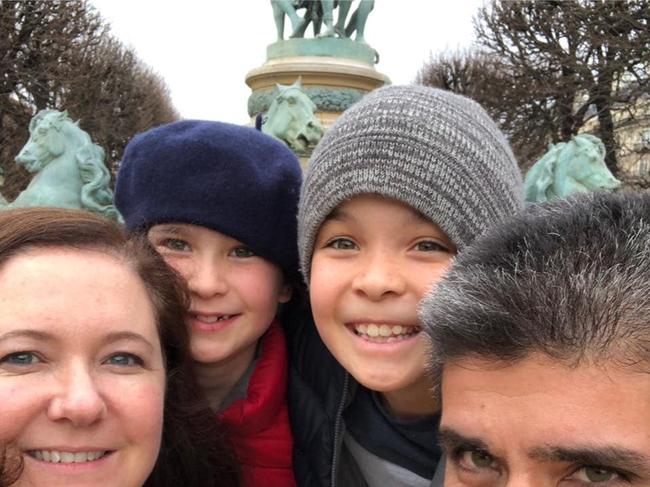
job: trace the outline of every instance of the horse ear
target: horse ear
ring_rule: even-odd
[[[287,88],[287,86],[277,83],[276,84],[276,88],[278,92],[279,93],[280,93],[284,92]]]
[[[295,87],[301,89],[302,89],[302,76],[299,76],[297,80],[294,82],[293,87]]]

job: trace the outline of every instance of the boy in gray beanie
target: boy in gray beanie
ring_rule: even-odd
[[[440,409],[431,392],[431,382],[425,370],[426,344],[417,317],[417,306],[433,283],[439,280],[454,258],[484,230],[523,209],[521,174],[505,137],[482,108],[469,99],[440,90],[416,86],[389,86],[370,93],[335,121],[314,152],[302,186],[298,219],[298,241],[301,269],[309,290],[315,328],[306,325],[292,333],[292,365],[289,404],[296,447],[294,464],[299,485],[430,486],[441,456],[436,437]],[[434,485],[443,485],[437,473]]]

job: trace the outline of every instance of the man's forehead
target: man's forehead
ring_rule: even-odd
[[[572,366],[545,356],[532,356],[516,363],[482,359],[458,360],[444,367],[442,377],[442,399],[441,442],[449,449],[475,449],[484,450],[495,456],[523,455],[540,462],[570,462],[587,464],[614,465],[646,471],[650,477],[650,376],[627,369],[590,364]]]

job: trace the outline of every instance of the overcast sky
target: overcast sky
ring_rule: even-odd
[[[171,92],[173,103],[183,118],[211,119],[236,123],[249,123],[246,108],[250,89],[245,83],[246,72],[265,63],[266,46],[275,41],[275,28],[270,0],[90,0],[112,27],[113,34],[136,50],[140,58],[164,78]],[[367,21],[365,36],[368,43],[378,51],[381,59],[375,68],[388,76],[394,84],[411,83],[430,54],[446,50],[468,47],[474,39],[472,19],[484,0],[376,0],[374,9]]]

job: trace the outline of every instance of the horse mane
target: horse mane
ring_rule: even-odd
[[[110,174],[104,163],[105,152],[102,147],[92,142],[90,135],[79,127],[78,122],[74,122],[68,115],[66,111],[62,112],[54,110],[42,110],[30,121],[30,131],[34,130],[41,122],[48,121],[50,130],[63,131],[75,139],[80,143],[74,155],[78,164],[79,172],[82,184],[80,199],[82,208],[102,215],[121,222],[119,213],[113,204],[113,195],[110,185]]]
[[[80,196],[81,203],[83,208],[103,215],[115,220],[120,220],[120,216],[113,203],[113,194],[110,188],[110,174],[103,162],[105,154],[104,150],[99,146],[91,142],[79,148],[75,154],[79,167],[81,179],[83,183]]]

